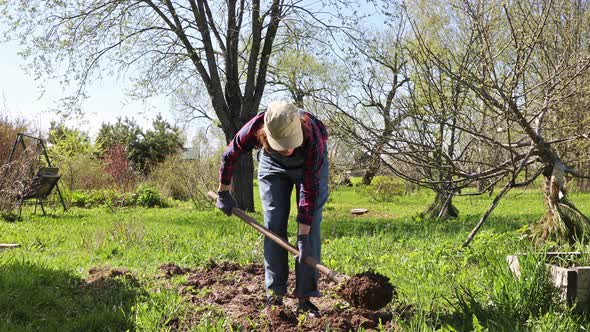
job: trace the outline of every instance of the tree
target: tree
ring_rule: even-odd
[[[467,163],[463,160],[470,145],[462,145],[463,137],[457,131],[456,125],[460,114],[465,112],[465,101],[467,97],[464,90],[458,89],[448,76],[444,76],[434,69],[433,64],[412,49],[404,30],[406,20],[402,17],[398,19],[396,28],[388,30],[381,34],[363,33],[363,38],[354,39],[355,47],[346,62],[353,66],[349,71],[355,76],[351,79],[356,85],[344,107],[332,99],[327,102],[337,109],[340,116],[333,117],[335,124],[350,135],[348,139],[365,148],[369,156],[363,180],[367,185],[383,164],[396,175],[410,182],[433,190],[436,194],[435,200],[424,212],[430,217],[445,218],[458,216],[458,211],[452,203],[453,196],[471,183],[465,177],[461,179],[457,177],[461,169],[467,168]]]
[[[72,128],[67,127],[64,122],[59,122],[51,121],[50,126],[48,141],[51,145],[50,145],[48,153],[53,156],[66,157],[71,157],[79,155],[92,155],[96,152],[88,134],[80,129]]]
[[[135,96],[143,97],[158,93],[170,94],[182,86],[203,87],[207,92],[210,104],[228,141],[232,139],[236,132],[257,113],[264,90],[268,65],[273,49],[273,42],[281,22],[299,1],[295,0],[250,1],[236,0],[221,1],[191,0],[184,3],[166,0],[122,1],[118,0],[92,1],[27,0],[23,1],[4,1],[2,7],[3,17],[12,28],[13,36],[28,46],[22,53],[30,59],[32,72],[38,77],[59,77],[63,83],[74,83],[77,89],[74,95],[64,99],[67,109],[75,109],[85,94],[85,86],[91,79],[116,73],[135,72]],[[253,164],[251,156],[244,156],[238,160],[233,180],[233,192],[240,207],[253,211]]]
[[[120,145],[127,149],[138,142],[142,134],[142,131],[135,121],[126,117],[123,119],[119,117],[114,124],[106,123],[101,124],[96,140],[96,144],[101,153],[103,154],[110,150],[114,145]]]
[[[129,156],[131,160],[139,170],[147,174],[152,170],[154,165],[163,161],[169,156],[171,156],[181,151],[183,144],[181,131],[176,127],[172,126],[159,115],[153,122],[153,130],[148,130],[142,134],[140,140],[132,141],[129,147]]]
[[[309,99],[327,89],[334,88],[343,77],[334,65],[333,57],[326,42],[328,38],[322,29],[303,22],[288,22],[284,27],[284,32],[277,40],[278,46],[273,59],[270,64],[268,83],[275,93],[286,92],[293,103],[299,107],[308,109],[305,99]]]
[[[467,18],[461,28],[465,33],[457,36],[464,47],[463,52],[475,60],[464,64],[455,60],[462,59],[456,49],[444,48],[444,52],[450,54],[452,62],[440,61],[438,50],[433,48],[422,36],[420,26],[415,28],[421,48],[438,69],[476,97],[486,107],[479,109],[481,117],[497,119],[497,129],[502,135],[497,138],[488,136],[489,130],[478,132],[463,128],[475,139],[486,141],[497,148],[507,152],[510,158],[500,167],[496,167],[494,172],[505,175],[505,184],[468,239],[467,244],[501,199],[510,189],[532,183],[539,175],[544,177],[544,191],[547,213],[532,229],[533,234],[541,239],[565,240],[572,242],[588,233],[590,222],[568,198],[566,187],[566,176],[584,177],[564,161],[556,149],[558,143],[588,139],[588,133],[575,133],[555,130],[556,122],[548,121],[553,117],[559,118],[561,106],[578,97],[575,83],[577,78],[588,73],[590,66],[590,58],[587,47],[577,47],[580,35],[571,31],[588,29],[588,4],[582,5],[578,2],[557,2],[546,0],[542,1],[520,1],[516,3],[460,2],[453,7],[457,13]],[[536,165],[534,173],[523,174],[526,165]],[[587,32],[583,44],[588,45]],[[485,64],[486,71],[482,71],[481,64]],[[449,32],[440,31],[439,37]]]
[[[118,118],[116,124],[104,123],[101,125],[97,139],[97,144],[100,148],[104,156],[112,156],[114,150],[118,159],[120,152],[118,146],[123,147],[126,157],[131,163],[134,169],[147,175],[152,169],[154,165],[163,161],[169,156],[174,155],[182,149],[183,143],[182,134],[179,128],[171,125],[159,115],[152,122],[153,129],[149,129],[144,132],[132,119],[125,118],[124,120]]]

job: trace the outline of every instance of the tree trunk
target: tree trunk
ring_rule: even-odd
[[[547,209],[546,213],[538,223],[532,227],[534,237],[540,236],[543,241],[549,239],[557,241],[562,241],[566,240],[570,243],[575,243],[581,236],[588,235],[590,220],[579,211],[572,202],[567,199],[567,192],[565,187],[566,181],[565,174],[566,166],[559,160],[554,163],[553,167],[549,166],[547,170],[544,174],[545,178],[544,192],[545,204]]]
[[[233,174],[231,182],[231,192],[236,201],[239,208],[245,211],[254,212],[253,185],[254,164],[251,151],[241,155],[235,162]],[[244,123],[237,122],[235,123],[229,123],[224,126],[222,124],[222,130],[224,131],[227,145],[231,141],[239,129],[243,126]]]
[[[582,192],[586,193],[590,192],[590,179],[578,178],[576,181],[577,190],[580,192]],[[580,168],[578,169],[582,169],[584,168]]]
[[[438,218],[442,220],[449,218],[455,218],[459,216],[459,211],[452,203],[453,194],[445,193],[437,193],[434,201],[421,215],[427,218]]]
[[[251,153],[246,153],[237,159],[234,169],[234,173],[232,179],[232,194],[236,200],[239,208],[243,210],[253,212],[254,210],[253,185],[253,173],[254,167]]]
[[[377,156],[375,161],[375,157],[372,157],[372,159],[368,167],[365,171],[362,178],[362,183],[365,185],[370,185],[372,181],[372,180],[376,175],[380,167],[380,161]]]

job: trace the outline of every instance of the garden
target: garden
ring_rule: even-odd
[[[319,321],[295,316],[288,299],[284,310],[265,312],[262,261],[262,236],[235,217],[227,217],[210,205],[199,211],[189,202],[172,201],[165,207],[125,207],[112,209],[105,203],[90,208],[74,207],[64,212],[57,208],[44,216],[32,214],[32,207],[26,208],[23,221],[0,223],[1,242],[19,243],[20,247],[1,251],[1,330],[138,330],[142,331],[311,330],[423,330],[458,331],[473,330],[580,331],[587,325],[586,316],[562,300],[548,277],[543,258],[544,251],[557,248],[533,247],[525,235],[531,221],[542,217],[544,209],[537,189],[512,191],[467,249],[460,247],[477,218],[490,202],[488,197],[463,198],[456,201],[463,215],[456,219],[442,221],[421,218],[418,213],[434,198],[425,190],[397,196],[389,202],[375,201],[361,184],[350,187],[339,187],[332,191],[322,225],[323,263],[336,271],[350,275],[370,270],[387,276],[395,288],[395,299],[379,312],[354,308],[337,296],[334,283],[322,277],[321,286],[324,297],[317,303],[325,313]],[[536,253],[521,261],[522,277],[517,279],[508,268],[505,256],[521,252]],[[573,199],[588,212],[588,194],[573,194]],[[358,207],[368,208],[368,213],[358,216],[350,214],[350,209]],[[580,244],[566,250],[587,252],[585,245]],[[256,219],[261,220],[261,213],[253,213]]]
[[[582,1],[521,0],[517,1],[286,0],[246,1],[0,0],[0,68],[4,73],[0,85],[0,331],[586,331],[590,325],[590,88],[590,3]],[[262,243],[271,238],[300,259],[289,257],[288,294],[265,293],[265,259],[273,255]],[[311,265],[320,272],[319,286],[322,296],[310,303],[308,290],[293,287],[316,279],[294,275]],[[283,221],[290,196],[288,235],[277,229],[283,240],[259,227],[264,215],[274,223]],[[322,211],[321,240],[310,224],[328,189],[330,193]],[[300,191],[289,196],[288,188],[299,185]]]

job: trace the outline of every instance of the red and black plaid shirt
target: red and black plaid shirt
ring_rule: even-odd
[[[297,218],[297,222],[309,225],[312,223],[315,204],[319,191],[319,183],[320,171],[325,159],[325,152],[327,144],[328,134],[324,124],[312,114],[305,111],[301,113],[302,126],[304,138],[303,143],[298,149],[303,149],[304,155],[303,176]],[[235,163],[235,161],[245,152],[251,151],[254,148],[261,148],[262,144],[258,140],[256,134],[264,125],[264,112],[258,114],[243,126],[228,145],[223,154],[219,174],[221,184],[230,185]]]

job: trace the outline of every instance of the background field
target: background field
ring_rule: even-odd
[[[130,330],[153,331],[166,330],[167,321],[195,309],[183,301],[174,289],[167,289],[158,277],[159,267],[168,262],[191,268],[205,266],[209,262],[262,263],[262,236],[235,218],[228,218],[212,208],[208,211],[196,212],[188,205],[181,204],[171,208],[155,209],[132,208],[112,211],[108,208],[72,209],[65,214],[57,210],[48,216],[31,215],[26,209],[24,221],[14,223],[0,222],[0,242],[20,243],[20,248],[0,252],[0,330],[104,330],[113,331]],[[543,281],[518,281],[510,277],[504,262],[506,255],[532,249],[522,233],[530,223],[543,215],[542,196],[537,190],[513,191],[477,236],[470,248],[460,249],[461,244],[491,200],[486,197],[460,198],[455,202],[462,213],[460,219],[441,222],[421,219],[417,215],[432,198],[427,192],[420,192],[396,198],[392,203],[372,202],[363,191],[354,187],[335,190],[326,208],[323,225],[323,263],[336,270],[350,275],[372,269],[389,277],[399,292],[398,300],[385,309],[397,312],[403,307],[407,312],[395,318],[397,326],[404,330],[467,330],[471,329],[510,330],[579,330],[586,320],[583,316],[571,314],[569,309],[553,300]],[[116,278],[117,286],[106,289],[87,289],[81,286],[92,267],[129,268],[137,281]],[[195,330],[225,330],[223,314],[212,312],[191,326]],[[579,194],[572,197],[585,213],[590,214],[589,195]],[[366,207],[370,212],[365,215],[353,217],[347,212],[354,207]],[[183,282],[180,276],[172,282]]]

